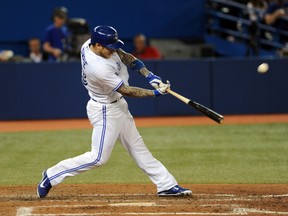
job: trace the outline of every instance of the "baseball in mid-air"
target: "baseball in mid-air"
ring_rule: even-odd
[[[263,63],[259,65],[257,69],[258,73],[266,73],[269,69],[269,65],[267,63]]]

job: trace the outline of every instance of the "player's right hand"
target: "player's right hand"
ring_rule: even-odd
[[[160,87],[155,90],[154,89],[154,93],[156,97],[159,96],[163,95],[168,94],[167,89],[170,89],[171,84],[170,83],[167,79],[166,85],[165,83],[162,83],[161,86],[162,87]]]
[[[54,57],[58,58],[62,55],[62,51],[60,49],[56,48],[52,50],[54,51],[52,53]]]
[[[284,9],[279,9],[275,11],[277,17],[280,17],[285,15],[286,13]]]

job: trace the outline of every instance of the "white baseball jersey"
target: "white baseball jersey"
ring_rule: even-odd
[[[121,61],[117,53],[114,53],[108,60],[92,52],[89,46],[90,39],[82,46],[81,52],[82,74],[82,82],[87,89],[91,98],[87,105],[87,115],[93,127],[91,150],[81,155],[71,158],[62,161],[47,170],[47,176],[53,187],[63,181],[67,177],[74,176],[91,169],[101,166],[107,162],[111,154],[117,138],[137,164],[148,176],[157,187],[158,192],[169,189],[177,185],[176,181],[162,163],[155,159],[147,148],[135,125],[134,120],[128,109],[127,101],[124,98],[120,99],[122,95],[116,91],[123,83],[128,84],[128,76],[127,67]]]
[[[121,94],[116,91],[124,82],[128,86],[128,81],[129,75],[126,66],[121,62],[120,58],[115,51],[110,58],[106,59],[100,56],[95,54],[89,47],[90,39],[84,43],[81,49],[82,78],[82,82],[88,91],[91,98],[101,103],[108,104],[120,98]]]

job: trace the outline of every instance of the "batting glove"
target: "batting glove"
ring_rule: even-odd
[[[154,90],[154,93],[156,97],[159,96],[163,95],[168,94],[167,89],[170,89],[171,84],[169,84],[171,83],[167,80],[166,84],[162,83],[161,85],[162,86]]]
[[[155,75],[151,72],[146,76],[146,78],[150,84],[150,85],[156,89],[162,86],[163,83],[161,78],[159,76]]]

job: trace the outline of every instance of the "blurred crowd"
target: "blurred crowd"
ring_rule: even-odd
[[[276,25],[280,27],[278,23],[279,22],[279,18],[284,18],[288,16],[288,1],[286,0],[229,0],[236,3],[240,3],[247,6],[248,8],[248,13],[250,19],[255,19],[251,13],[253,13],[252,9],[256,9],[256,10],[260,11],[257,18],[261,20],[265,23],[269,25]],[[235,10],[237,9],[231,7],[231,8],[227,9],[231,11],[225,11],[225,13],[235,14],[236,16],[243,12],[239,11]]]
[[[51,21],[53,22],[46,28],[44,38],[30,38],[27,42],[27,47],[29,51],[26,57],[14,55],[13,50],[0,50],[0,61],[22,61],[38,63],[44,61],[60,62],[64,61],[79,60],[79,55],[81,46],[90,36],[90,29],[85,19],[79,18],[69,18],[67,8],[63,7],[57,7],[52,12]],[[217,11],[236,17],[240,17],[251,20],[252,24],[249,28],[248,31],[251,36],[249,43],[249,47],[257,55],[258,49],[257,40],[261,37],[273,41],[273,35],[267,31],[259,31],[258,27],[259,23],[274,27],[288,33],[288,0],[230,0],[225,2],[232,2],[239,3],[246,7],[245,10],[234,7],[230,7],[224,4],[210,0],[206,0],[209,5]],[[155,47],[151,46],[149,39],[148,40],[144,34],[140,33],[133,38],[133,45],[134,49],[132,52],[137,58],[144,59],[163,59],[163,54]],[[234,21],[222,19],[219,26],[236,31],[241,31],[241,24]],[[288,44],[288,36],[281,34],[278,40],[283,44]],[[236,40],[233,35],[222,33],[223,37],[230,41]]]
[[[208,0],[207,2],[213,10],[236,18],[236,20],[228,19],[220,19],[219,24],[223,29],[231,30],[235,32],[246,32],[249,36],[247,43],[248,46],[246,54],[247,56],[254,55],[258,56],[260,47],[267,50],[274,49],[272,44],[275,42],[282,45],[280,50],[284,50],[288,48],[288,0],[241,0],[219,1]],[[236,37],[235,34],[231,34],[227,32],[222,32],[220,36],[224,37],[229,41],[234,42]],[[243,27],[242,19],[250,20],[251,23],[245,31],[246,23]],[[268,41],[265,45],[259,43],[260,38]],[[275,28],[275,31],[270,31],[269,27]],[[268,26],[265,28],[262,26]]]
[[[64,55],[68,50],[67,47],[69,36],[66,24],[68,12],[65,7],[58,7],[53,10],[52,17],[52,24],[46,28],[45,32],[45,36],[43,40],[39,38],[31,38],[27,41],[27,45],[29,50],[28,56],[14,56],[13,50],[0,50],[0,61],[18,61],[33,62],[38,63],[44,61],[61,61]]]
[[[268,25],[272,26],[276,28],[284,31],[288,31],[288,0],[229,0],[236,3],[240,3],[247,6],[247,11],[240,10],[234,7],[223,7],[219,3],[215,9],[227,14],[232,15],[238,17],[242,17],[250,19],[252,21],[256,21]],[[239,26],[235,25],[235,22],[226,20],[221,24],[231,29],[239,30]],[[285,39],[287,38],[282,38]]]
[[[257,1],[255,0],[248,3],[248,6],[253,7],[253,6],[257,8],[265,10],[261,18],[260,16],[260,22],[262,22],[265,24],[270,25],[280,30],[287,31],[288,31],[288,1],[286,0],[274,0],[266,1],[262,0],[262,4],[261,5],[261,1]],[[288,41],[288,37],[284,35],[280,35],[280,42],[284,43],[285,45]],[[250,14],[250,19],[254,20],[253,19],[253,15],[252,13],[252,18]],[[267,36],[265,37],[269,39],[269,35],[265,35]]]
[[[29,53],[27,56],[15,56],[13,50],[1,50],[0,46],[0,62],[14,61],[31,62],[38,63],[44,61],[59,62],[75,60],[79,60],[80,56],[80,48],[85,41],[90,38],[90,29],[85,19],[80,18],[68,19],[68,10],[64,7],[58,7],[53,10],[51,18],[53,22],[46,29],[44,38],[30,38],[27,42]],[[133,40],[134,49],[133,54],[141,59],[160,59],[161,55],[158,49],[150,45],[149,41],[144,34],[136,34]]]

